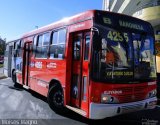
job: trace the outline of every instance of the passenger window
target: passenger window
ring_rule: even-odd
[[[37,36],[35,36],[34,39],[34,44],[36,47],[37,43]]]
[[[58,36],[58,32],[54,32],[52,36],[52,44],[57,44]]]
[[[32,47],[33,51],[33,55],[35,56],[36,52],[37,40],[37,36],[35,36],[33,40],[33,49]]]
[[[61,45],[51,45],[50,50],[50,57],[51,59],[56,58],[63,59],[64,58],[64,54],[65,46],[64,44],[59,44]]]
[[[21,44],[21,40],[18,40],[15,44],[15,55],[14,55],[16,58],[15,64],[16,66],[16,70],[22,71],[22,51]]]
[[[22,53],[21,42],[22,41],[18,40],[15,45],[16,55],[16,57],[21,57],[22,55]]]
[[[59,38],[58,43],[65,43],[66,37],[66,30],[64,29],[62,30],[60,30],[59,33]]]
[[[41,34],[38,39],[38,43],[37,46],[40,47],[42,46],[42,40],[43,36]]]
[[[53,32],[52,37],[52,42],[50,46],[50,58],[53,59],[63,59],[64,58],[65,48],[66,34],[66,30],[64,29],[62,30],[61,30]]]
[[[43,36],[43,46],[48,46],[50,41],[50,33],[45,33]]]
[[[24,40],[21,40],[20,48],[23,48],[24,46]]]
[[[81,51],[80,53],[81,47],[81,37],[79,35],[76,39],[75,37],[74,44],[74,60],[80,60],[80,59],[81,54],[80,56]]]
[[[44,33],[46,34],[39,35],[37,43],[36,52],[36,58],[47,58],[48,56],[48,49],[50,41],[50,33]]]
[[[84,60],[88,60],[89,54],[89,48],[90,40],[90,36],[86,36],[85,41],[85,49],[84,56]]]
[[[15,50],[17,50],[21,48],[21,41],[19,39],[15,44]]]

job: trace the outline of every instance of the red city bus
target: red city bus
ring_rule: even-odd
[[[13,47],[7,47],[12,48],[14,64],[11,70],[12,78],[16,86],[21,85],[26,88],[30,89],[47,97],[50,107],[56,111],[59,111],[66,107],[90,119],[102,119],[102,118],[114,116],[129,112],[155,108],[157,100],[156,95],[156,76],[154,44],[154,34],[151,25],[147,22],[128,16],[110,12],[95,10],[91,10],[60,21],[27,33],[17,40],[11,42]],[[7,73],[7,68],[5,72]]]

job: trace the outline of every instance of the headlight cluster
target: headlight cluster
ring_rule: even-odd
[[[156,89],[151,91],[148,93],[148,98],[155,97],[157,93],[157,90]]]
[[[108,103],[109,104],[114,103],[118,103],[119,102],[117,98],[113,96],[105,94],[101,94],[101,103]]]

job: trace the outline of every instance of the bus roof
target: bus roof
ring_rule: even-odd
[[[99,12],[100,13],[116,14],[118,16],[125,16],[132,19],[137,20],[141,22],[144,22],[149,23],[147,22],[142,20],[134,17],[122,14],[112,12],[99,10],[90,10],[83,12],[74,16],[68,17],[69,18],[64,18],[61,20],[50,24],[40,28],[34,30],[26,33],[22,35],[22,39],[23,38],[35,35],[35,34],[39,34],[40,33],[49,31],[57,28],[61,28],[72,24],[87,20],[92,19],[94,17],[95,13]]]
[[[91,19],[93,17],[94,13],[96,10],[90,10],[76,15],[74,16],[64,18],[61,20],[50,24],[40,28],[34,30],[30,32],[24,34],[23,37],[31,36],[32,35],[47,31],[58,28],[64,27],[68,25],[69,25],[82,21],[89,19]]]

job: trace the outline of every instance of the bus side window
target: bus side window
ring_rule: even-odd
[[[48,52],[50,40],[50,33],[46,33],[44,34],[43,34],[42,47],[42,57],[40,58],[48,58]]]
[[[89,56],[89,48],[90,40],[90,36],[88,34],[85,38],[85,49],[84,56],[84,60],[88,60]]]
[[[48,49],[50,41],[50,33],[48,32],[49,33],[45,33],[41,35],[39,35],[38,39],[37,44],[35,42],[34,45],[35,47],[35,43],[36,45],[36,56],[34,57],[39,58],[47,58],[48,56]]]
[[[34,58],[36,53],[37,40],[37,36],[34,36],[33,40],[33,44],[32,48],[33,52],[32,51]]]
[[[22,52],[21,48],[22,50],[21,45],[21,40],[18,40],[15,44],[15,55],[16,57],[20,57],[22,53]]]
[[[14,57],[16,57],[15,60],[15,65],[16,63],[15,67],[16,65],[16,70],[17,70],[21,72],[22,70],[22,51],[21,42],[23,41],[19,40],[15,42],[15,52]]]
[[[41,53],[42,55],[41,51],[42,43],[42,37],[44,36],[40,35],[39,34],[37,43],[36,48],[36,53],[35,57],[37,58],[41,58]]]
[[[65,49],[66,35],[66,30],[64,29],[61,30],[53,32],[52,37],[52,41],[50,47],[50,59],[63,59],[64,57]]]
[[[81,52],[80,53],[81,47],[81,36],[77,36],[74,40],[74,60],[80,60]]]
[[[4,57],[8,57],[9,45],[6,45],[6,49],[5,52]]]

